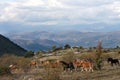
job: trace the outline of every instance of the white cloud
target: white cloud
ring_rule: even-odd
[[[15,1],[10,1],[0,2],[0,22],[10,21],[14,21],[21,22],[24,24],[30,24],[28,23],[35,25],[51,25],[68,24],[74,24],[89,23],[93,23],[102,22],[107,23],[111,22],[113,23],[120,22],[120,5],[119,7],[120,1],[118,0],[17,0]]]

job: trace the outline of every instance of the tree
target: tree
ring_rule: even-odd
[[[52,51],[55,51],[56,47],[57,48],[54,44],[54,46],[52,46]]]
[[[100,41],[98,41],[97,49],[96,58],[96,68],[100,70],[101,70],[102,64],[102,42]]]
[[[25,55],[24,57],[29,58],[34,56],[34,52],[32,51],[28,51]]]
[[[120,47],[118,46],[116,46],[116,49],[119,49]]]
[[[68,44],[67,43],[64,47],[64,49],[70,49],[72,47]]]

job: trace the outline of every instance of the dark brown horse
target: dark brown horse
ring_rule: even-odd
[[[70,71],[73,71],[75,68],[73,64],[73,62],[70,62],[60,61],[61,64],[62,62],[63,68],[64,71],[68,71],[70,68]]]
[[[109,64],[110,62],[112,67],[114,65],[112,64],[119,65],[119,60],[118,59],[114,59],[110,57],[107,59],[107,61]]]

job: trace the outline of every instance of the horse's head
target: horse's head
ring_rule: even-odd
[[[81,65],[85,63],[87,61],[83,60],[80,60],[79,64],[80,62],[80,66]]]
[[[110,57],[107,59],[107,61],[108,63],[114,59]]]
[[[59,64],[60,62],[60,60],[56,60],[55,63]]]

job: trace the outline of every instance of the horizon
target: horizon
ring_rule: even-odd
[[[32,32],[37,30],[44,31],[50,31],[54,32],[61,31],[69,31],[74,30],[72,31],[89,32],[107,32],[116,31],[120,30],[120,26],[119,28],[120,22],[120,1],[116,0],[85,0],[87,1],[79,0],[75,0],[77,1],[71,0],[28,0],[0,0],[0,33],[2,34],[16,32]]]

